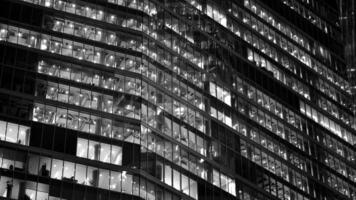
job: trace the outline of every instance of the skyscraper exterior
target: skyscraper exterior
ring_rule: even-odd
[[[344,43],[337,1],[311,0],[0,0],[0,199],[51,200],[284,200],[356,200],[356,131],[355,116],[352,111],[353,104],[344,55]]]
[[[356,9],[356,5],[354,1],[348,0],[340,0],[339,6],[340,8],[340,17],[341,27],[342,27],[345,46],[345,60],[347,65],[348,75],[350,87],[350,92],[354,95],[353,106],[353,112],[356,113],[356,79],[356,14],[355,16]]]

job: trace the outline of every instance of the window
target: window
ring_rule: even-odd
[[[213,170],[213,185],[220,187],[220,175],[218,171],[217,170]]]
[[[122,163],[122,147],[107,144],[89,140],[81,138],[78,138],[77,143],[77,156],[90,159],[113,164],[117,165],[121,165]]]
[[[197,193],[198,189],[197,186],[197,182],[191,179],[189,180],[190,186],[189,184],[190,190],[189,196],[195,199],[198,199],[198,195]]]
[[[173,187],[178,190],[180,191],[181,189],[181,181],[180,174],[177,170],[173,169],[173,178],[174,176],[173,183]]]
[[[164,182],[168,185],[172,186],[172,169],[169,165],[165,165],[164,172]]]
[[[29,127],[24,126],[13,123],[6,122],[4,121],[0,121],[0,140],[7,141],[7,142],[16,143],[24,145],[29,145],[30,129]]]
[[[187,195],[189,195],[189,187],[190,189],[189,185],[189,181],[188,177],[182,174],[181,175],[181,189],[183,192],[184,193]]]
[[[51,178],[57,179],[61,179],[63,175],[63,162],[62,160],[54,159],[52,161]]]

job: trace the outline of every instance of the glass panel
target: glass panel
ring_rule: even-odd
[[[164,174],[165,175],[164,178],[164,182],[169,185],[172,186],[172,169],[169,165],[165,165]]]
[[[85,184],[86,182],[86,166],[80,164],[76,164],[75,167],[75,179],[77,182],[77,183],[81,184]]]
[[[19,126],[16,124],[8,123],[7,126],[6,141],[14,143],[17,143],[17,139]]]
[[[6,131],[6,122],[2,121],[0,121],[0,140],[5,140],[5,137],[6,133],[5,135]]]
[[[122,174],[122,192],[129,194],[132,194],[132,175],[127,174],[126,171],[123,171]]]
[[[88,140],[80,138],[78,138],[77,145],[77,151],[76,155],[79,157],[87,158],[88,156]]]
[[[52,161],[51,178],[58,179],[62,179],[63,167],[63,162],[62,160],[54,159]]]
[[[187,194],[188,196],[189,194],[189,181],[188,177],[182,174],[181,177],[181,182],[182,180],[181,186],[183,193]]]
[[[121,165],[122,163],[122,148],[117,146],[114,146],[113,144],[111,151],[111,163],[117,165]]]
[[[64,165],[63,178],[70,179],[72,181],[74,181],[75,166],[74,163],[66,161],[64,161]]]
[[[173,183],[173,187],[178,190],[181,190],[180,179],[180,173],[177,171],[173,169],[173,178],[174,176]]]
[[[111,171],[110,184],[110,189],[116,191],[121,192],[121,183],[122,177],[120,172],[115,172]]]
[[[99,176],[99,183],[98,187],[101,188],[105,189],[109,189],[109,183],[110,179],[109,175],[109,171],[107,170],[100,169]]]

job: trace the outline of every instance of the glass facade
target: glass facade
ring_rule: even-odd
[[[356,200],[356,124],[345,61],[341,51],[343,47],[338,9],[320,0],[64,0],[2,0],[0,4],[0,197],[6,199],[47,200],[113,199],[178,200],[326,200],[345,199]]]

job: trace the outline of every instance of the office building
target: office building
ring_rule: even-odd
[[[337,2],[317,0],[71,0],[1,0],[0,5],[0,193],[1,199],[50,200],[126,200],[130,199],[165,200],[315,200],[356,199],[356,129],[351,96],[344,55],[344,43]]]

